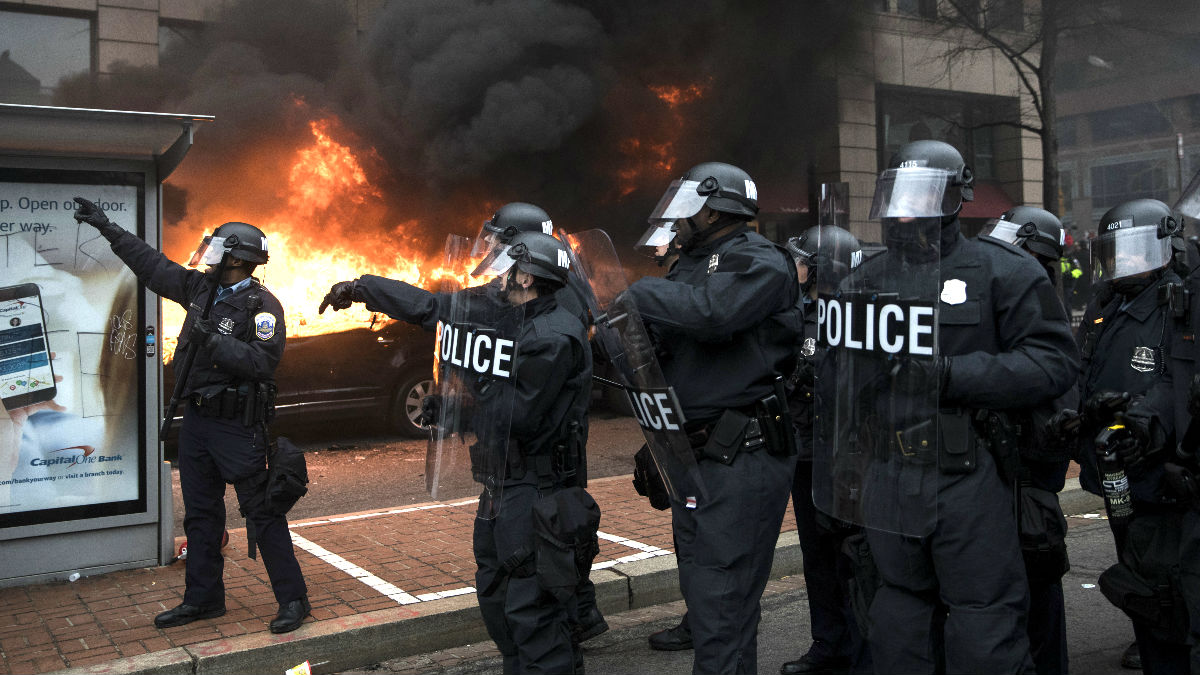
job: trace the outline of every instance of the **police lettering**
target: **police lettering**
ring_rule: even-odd
[[[639,425],[646,429],[654,431],[673,430],[681,430],[681,424],[684,420],[679,410],[673,391],[669,389],[658,389],[638,390],[630,388],[626,391]]]
[[[890,299],[882,299],[864,294],[849,294],[835,298],[822,296],[818,300],[817,311],[819,331],[818,339],[825,346],[864,351],[880,351],[890,354],[933,355],[935,311],[932,306]]]
[[[478,374],[507,379],[511,377],[513,359],[516,349],[515,341],[498,337],[495,332],[472,326],[439,323],[437,350],[440,363]]]

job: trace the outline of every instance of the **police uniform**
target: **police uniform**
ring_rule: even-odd
[[[1170,439],[1186,420],[1186,395],[1175,395],[1175,378],[1187,379],[1190,366],[1190,351],[1168,305],[1169,289],[1182,283],[1174,271],[1165,270],[1160,280],[1131,299],[1109,293],[1090,301],[1078,333],[1085,364],[1080,386],[1083,401],[1098,391],[1109,390],[1145,396],[1144,404],[1136,407],[1139,414],[1149,415]],[[1137,472],[1127,470],[1133,502],[1133,515],[1128,525],[1130,531],[1146,528],[1161,531],[1188,532],[1188,524],[1197,522],[1195,514],[1170,488],[1165,478],[1165,463],[1173,458],[1169,455],[1145,462],[1146,466]],[[1158,637],[1144,621],[1131,620],[1145,673],[1186,672],[1189,652],[1185,645]],[[1085,490],[1102,496],[1094,440],[1100,429],[1085,424],[1081,431],[1080,484]],[[1184,595],[1195,603],[1198,587],[1189,585],[1188,578],[1200,575],[1194,564],[1189,567],[1189,553],[1200,553],[1195,541],[1200,532],[1183,535],[1178,560],[1184,575]]]
[[[790,374],[802,325],[795,269],[789,256],[763,237],[740,224],[727,235],[684,250],[665,278],[645,277],[630,285],[630,292],[657,343],[663,374],[678,396],[691,436],[705,438],[728,409],[753,418],[761,411],[756,403],[774,393],[775,378]],[[761,594],[767,581],[797,461],[786,449],[739,433],[735,438],[742,448],[726,463],[702,454],[697,461],[707,495],[671,504],[682,592],[694,647],[694,673],[757,673],[757,634]]]
[[[1001,478],[996,459],[981,447],[972,470],[952,474],[943,469],[937,476],[937,523],[932,533],[919,539],[868,528],[867,537],[882,583],[869,610],[874,629],[868,637],[877,673],[934,673],[941,658],[935,645],[943,643],[946,673],[1022,673],[1032,667],[1024,618],[1029,595],[1013,511],[1013,486]],[[962,237],[956,217],[940,229],[940,284],[943,290],[938,310],[938,353],[948,359],[948,374],[938,400],[943,415],[968,416],[978,409],[1001,411],[1027,407],[1031,401],[1054,399],[1070,387],[1078,373],[1077,353],[1062,305],[1049,279],[1034,259],[1013,246],[991,239],[969,240]],[[887,279],[888,258],[901,254],[889,251],[865,262],[858,274],[883,277],[867,282],[866,288],[894,288],[905,279]],[[965,456],[970,438],[949,438],[942,433],[943,456]],[[931,636],[944,610],[943,641]]]
[[[271,385],[285,345],[284,314],[279,301],[259,281],[252,279],[213,304],[210,317],[218,332],[209,348],[198,349],[189,375],[182,395],[185,406],[179,440],[179,474],[185,509],[184,527],[188,543],[184,604],[202,608],[224,607],[223,560],[220,548],[226,522],[224,501],[225,483],[233,483],[249,529],[253,530],[277,601],[282,606],[305,597],[307,588],[294,553],[286,518],[270,510],[265,499],[266,450],[265,401],[247,401],[247,397],[256,397],[259,384]],[[189,309],[175,354],[182,355],[195,347],[188,342],[192,324],[206,305],[214,286],[209,275],[179,266],[129,232],[118,230],[100,230],[110,239],[113,250],[148,289]],[[246,425],[247,405],[252,408]]]
[[[592,362],[589,343],[583,325],[552,296],[538,297],[521,305],[525,315],[517,339],[513,379],[502,382],[501,399],[512,398],[512,413],[508,457],[509,469],[497,504],[492,504],[484,493],[479,506],[482,517],[476,519],[473,546],[477,564],[476,583],[480,608],[489,634],[504,656],[506,673],[571,673],[578,664],[569,622],[570,602],[556,602],[541,586],[537,573],[520,564],[534,547],[533,508],[538,501],[576,483],[576,475],[565,475],[554,453],[572,424],[584,426],[589,399]],[[359,295],[370,311],[381,311],[394,318],[431,328],[449,316],[452,295],[431,293],[401,282],[366,274],[357,281]],[[470,293],[488,293],[467,288]]]
[[[817,325],[815,303],[805,302],[804,340],[801,345],[797,370],[790,383],[788,405],[796,432],[798,459],[791,494],[803,560],[803,570],[808,599],[812,645],[804,660],[813,664],[827,664],[831,667],[843,667],[860,660],[861,636],[850,606],[847,584],[851,575],[841,550],[843,542],[856,529],[818,511],[813,500],[814,443],[813,430],[813,384],[810,373],[819,371],[825,348],[816,344]],[[789,664],[784,664],[782,672],[788,672]],[[810,374],[801,375],[806,369]]]

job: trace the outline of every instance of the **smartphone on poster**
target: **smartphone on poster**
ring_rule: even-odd
[[[0,401],[8,411],[53,399],[57,393],[45,325],[45,320],[39,287],[32,283],[0,287]]]

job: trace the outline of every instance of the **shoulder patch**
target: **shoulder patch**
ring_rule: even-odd
[[[255,336],[261,340],[269,340],[274,336],[276,329],[276,317],[272,314],[268,312],[262,312],[254,316]]]

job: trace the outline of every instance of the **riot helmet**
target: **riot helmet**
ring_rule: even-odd
[[[541,232],[519,232],[505,245],[496,246],[472,273],[475,276],[498,276],[516,269],[549,282],[559,288],[567,283],[570,266],[571,256],[564,243],[557,238]]]
[[[886,169],[878,176],[869,218],[881,220],[887,245],[896,247],[907,257],[918,260],[936,259],[941,250],[941,227],[954,222],[964,202],[973,200],[973,172],[966,164],[960,152],[947,143],[933,140],[923,140],[909,143],[901,147],[891,158]]]
[[[541,232],[549,235],[554,233],[551,217],[541,208],[532,204],[521,202],[511,202],[500,207],[489,220],[485,221],[476,237],[472,256],[477,257],[486,254],[492,250],[496,244],[507,244],[518,232]]]
[[[1063,256],[1066,232],[1058,218],[1050,212],[1040,208],[1022,205],[1013,208],[1003,214],[994,222],[987,236],[1018,246],[1035,255],[1045,263],[1059,260]]]
[[[811,227],[797,237],[788,238],[786,247],[796,263],[807,268],[807,279],[801,283],[801,290],[806,293],[815,285],[821,291],[826,292],[835,290],[840,282],[862,262],[861,244],[849,231],[835,226],[825,225]]]
[[[219,265],[226,254],[256,265],[268,263],[268,249],[266,235],[258,228],[243,222],[227,222],[218,227],[211,235],[205,237],[189,261],[189,266],[194,267],[201,265]]]
[[[688,221],[692,227],[686,238],[677,236],[678,245],[685,247],[703,241],[709,234],[734,222],[744,222],[754,219],[758,213],[757,187],[748,174],[740,168],[720,162],[705,162],[692,168],[681,178],[673,181],[659,201],[649,218],[650,228],[642,237],[643,241],[652,238],[664,225],[671,226],[682,220]],[[723,215],[712,225],[699,226],[689,220],[706,206]],[[673,231],[679,232],[678,227],[672,227]]]
[[[1127,295],[1148,285],[1156,275],[1150,274],[1166,267],[1172,261],[1172,238],[1179,235],[1179,225],[1170,208],[1161,201],[1153,199],[1135,199],[1118,205],[1106,212],[1099,221],[1097,236],[1091,243],[1091,254],[1093,265],[1093,281],[1106,281],[1114,283],[1114,289]],[[1121,283],[1122,279],[1144,280],[1142,283]]]

